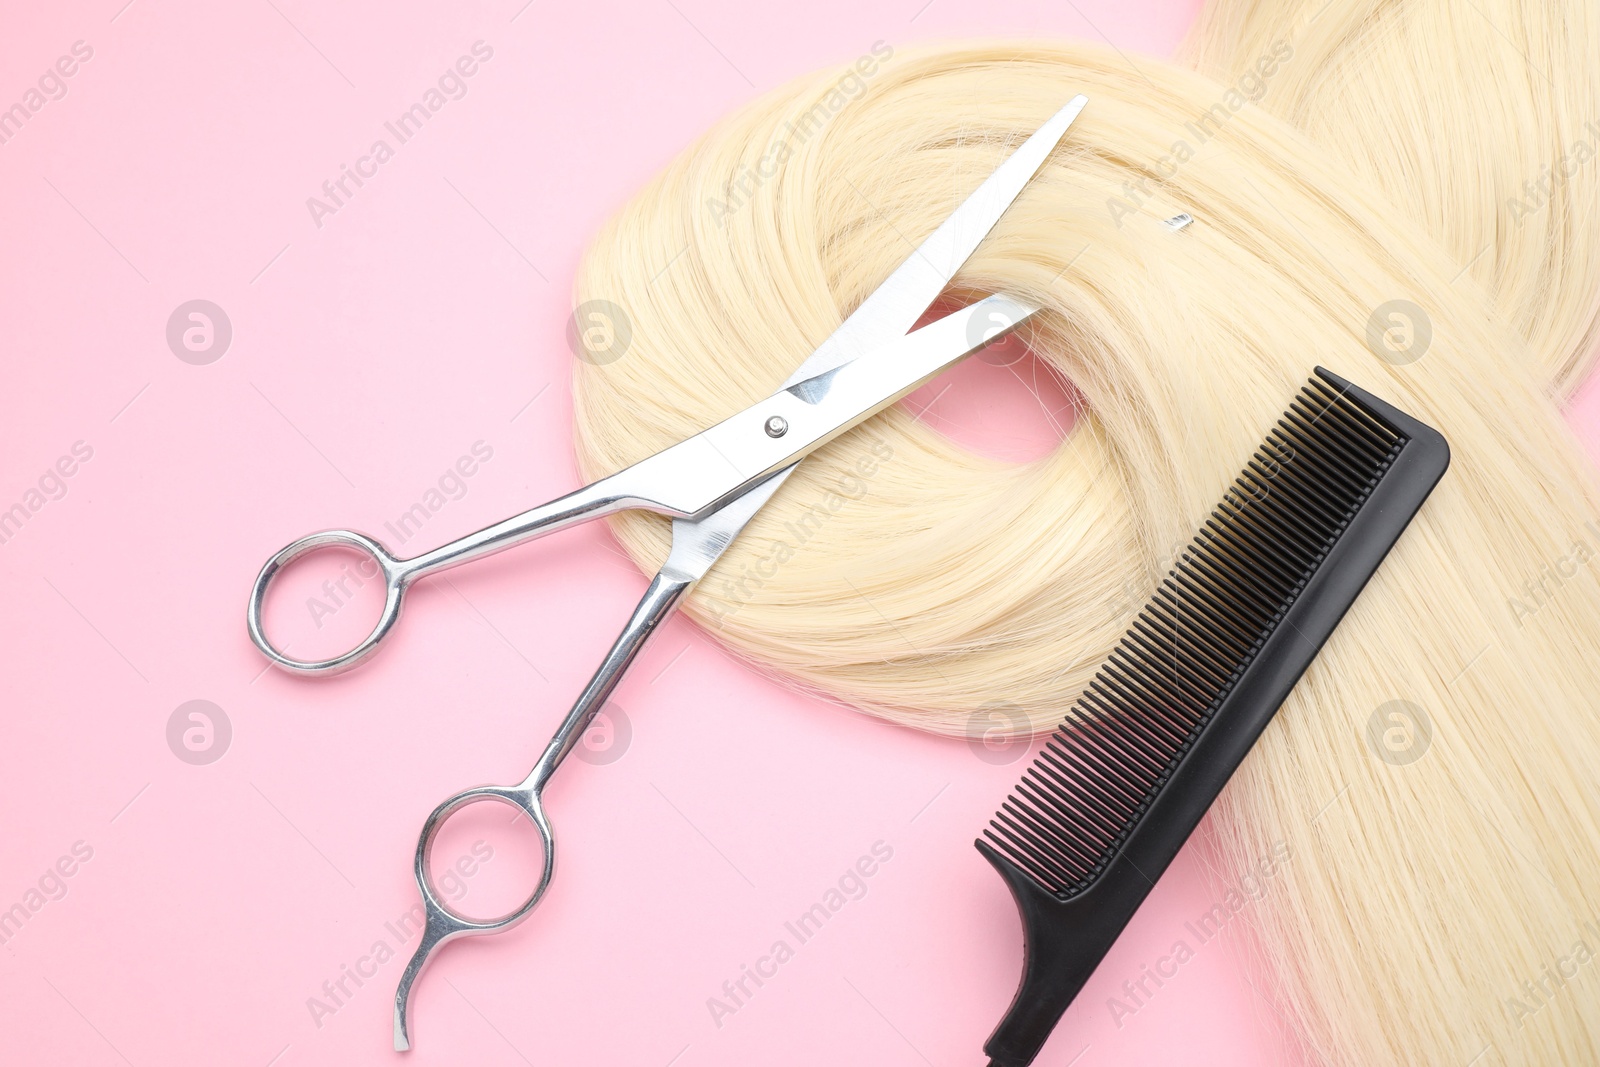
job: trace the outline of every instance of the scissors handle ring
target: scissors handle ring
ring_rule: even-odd
[[[304,536],[283,547],[265,563],[252,587],[247,610],[247,628],[252,641],[271,661],[292,672],[303,674],[334,674],[349,669],[375,652],[381,640],[398,621],[404,593],[415,573],[375,539],[352,530],[327,530]],[[267,590],[279,572],[297,558],[315,550],[334,546],[351,548],[371,557],[377,564],[386,590],[381,613],[371,633],[359,644],[345,653],[323,660],[303,660],[292,657],[273,645],[265,633],[263,613]]]
[[[407,965],[396,991],[394,1019],[394,1046],[399,1052],[409,1048],[409,1001],[412,988],[439,946],[462,937],[496,933],[520,924],[539,903],[553,879],[555,859],[555,842],[539,789],[525,784],[515,787],[489,785],[463,790],[439,804],[425,821],[415,853],[414,875],[422,897],[425,919],[422,937]],[[524,901],[512,910],[494,919],[475,919],[455,913],[436,891],[429,872],[434,840],[447,819],[466,805],[490,800],[508,805],[527,815],[539,834],[543,849],[543,864],[538,884]]]

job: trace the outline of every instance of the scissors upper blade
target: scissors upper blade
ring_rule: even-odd
[[[850,361],[907,332],[935,300],[1046,161],[1088,102],[1081,94],[1073,98],[1012,153],[807,359],[784,384],[789,386]]]

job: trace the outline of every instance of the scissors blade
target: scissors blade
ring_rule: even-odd
[[[893,403],[942,370],[1011,329],[1039,309],[998,294],[958,310],[863,357],[779,391],[690,438],[657,453],[591,487],[627,504],[681,517],[702,517],[765,479],[790,466]]]
[[[785,381],[784,389],[814,379],[906,334],[943,290],[1038,171],[1087,104],[1087,97],[1079,94],[1070,101],[1036,131],[975,190]],[[674,519],[670,554],[663,568],[692,581],[700,579],[792,473],[794,465],[753,486],[708,515],[695,519]]]
[[[883,344],[906,334],[945,288],[1044,163],[1087,104],[1087,97],[1081,94],[1073,98],[1012,153],[875,291],[869,295],[784,383],[786,387],[860,357]]]

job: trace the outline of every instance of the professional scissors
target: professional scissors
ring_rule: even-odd
[[[932,376],[1015,327],[1039,310],[1034,305],[996,294],[908,333],[1051,154],[1088,101],[1079,94],[1027,139],[811,354],[778,391],[707,430],[579,490],[420,555],[400,560],[372,537],[349,530],[320,531],[291,543],[268,560],[252,588],[246,621],[251,639],[271,661],[290,671],[309,674],[341,672],[371,655],[398,620],[405,592],[416,580],[570,526],[627,509],[646,509],[673,518],[670,552],[629,621],[526,778],[515,786],[488,785],[467,789],[445,800],[426,818],[414,857],[414,872],[427,916],[420,941],[399,982],[395,998],[394,1043],[397,1050],[409,1049],[408,1009],[412,987],[437,948],[454,939],[504,931],[523,921],[545,894],[554,873],[555,847],[541,792],[653,634],[806,455],[895,402]],[[359,645],[342,655],[315,661],[292,659],[270,643],[263,628],[262,611],[268,585],[284,566],[307,552],[335,545],[359,550],[374,558],[385,587],[385,602],[375,628]],[[445,820],[466,805],[482,801],[499,801],[528,816],[544,845],[541,879],[524,903],[494,920],[471,919],[453,912],[433,886],[429,871],[433,841]]]

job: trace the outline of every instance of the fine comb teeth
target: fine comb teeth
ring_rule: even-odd
[[[1069,714],[983,836],[1053,893],[1069,895],[1083,890],[1098,876],[1261,647],[1399,452],[1405,439],[1355,407],[1322,381],[1312,379],[1274,428]]]
[[[1023,914],[1027,948],[1023,981],[1011,1009],[986,1046],[992,1064],[1017,1067],[1028,1063],[1380,563],[1449,464],[1448,446],[1437,432],[1320,367],[1217,506],[976,844],[1005,877]]]

